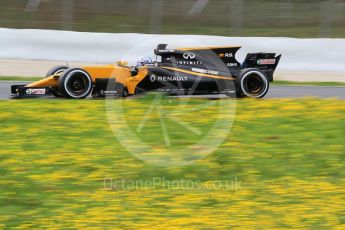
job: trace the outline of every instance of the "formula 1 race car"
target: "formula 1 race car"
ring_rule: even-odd
[[[235,56],[240,47],[214,47],[192,48],[168,49],[166,44],[159,44],[154,53],[159,60],[154,61],[150,58],[142,58],[136,66],[129,66],[124,60],[112,65],[96,66],[85,66],[81,68],[70,68],[66,66],[56,66],[49,71],[44,79],[25,85],[14,85],[10,87],[13,97],[29,97],[47,95],[53,95],[57,97],[62,97],[79,99],[88,97],[91,93],[93,97],[103,97],[109,95],[123,96],[123,97],[151,91],[159,91],[174,95],[223,94],[235,97],[263,98],[269,89],[269,83],[273,81],[273,74],[282,56],[274,53],[248,53],[242,64],[237,61]]]

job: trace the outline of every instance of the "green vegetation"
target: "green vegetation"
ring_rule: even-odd
[[[345,198],[342,193],[345,189],[345,145],[345,101],[333,99],[321,100],[310,98],[302,99],[248,100],[220,100],[178,99],[160,98],[159,105],[161,109],[150,114],[140,133],[137,129],[147,110],[155,99],[155,95],[109,102],[101,100],[0,100],[0,117],[1,121],[0,136],[0,228],[100,228],[167,228],[220,228],[239,227],[250,229],[259,226],[265,229],[282,228],[296,229],[303,228],[329,228],[337,226],[342,230],[345,226]],[[123,131],[122,125],[126,124],[128,130],[153,148],[158,160],[172,149],[193,143],[198,140],[190,131],[170,121],[165,124],[171,138],[172,147],[165,148],[158,111],[177,114],[181,120],[204,132],[212,128],[216,117],[227,124],[229,117],[219,105],[224,102],[237,103],[236,115],[231,131],[214,153],[189,165],[172,167],[160,167],[140,160],[128,152],[115,136]],[[166,187],[164,182],[182,180],[200,184],[202,187]],[[238,185],[227,190],[218,186],[212,187],[218,181],[241,181]],[[121,122],[109,126],[109,110],[122,111],[117,117]],[[151,181],[156,178],[154,185],[134,187],[129,185],[134,181]],[[119,183],[110,190],[111,181],[123,181],[126,189]],[[185,112],[192,108],[203,108],[204,104],[208,107],[196,112]],[[181,152],[185,157],[195,152]],[[222,137],[214,135],[209,141]],[[132,142],[133,147],[139,143]]]
[[[345,83],[343,82],[303,82],[285,81],[278,81],[280,80],[270,83],[273,85],[301,85],[318,86],[345,86]]]
[[[343,10],[345,4],[341,1],[326,2],[321,0],[313,1],[296,1],[251,0],[235,1],[210,1],[200,14],[191,14],[190,12],[196,0],[172,1],[167,0],[153,1],[135,0],[131,1],[119,0],[115,1],[109,0],[100,0],[94,1],[76,0],[68,2],[58,1],[42,1],[36,10],[26,10],[27,1],[2,0],[0,4],[0,19],[1,27],[18,28],[57,29],[94,32],[129,33],[193,34],[236,36],[260,36],[289,37],[345,37]]]
[[[37,81],[41,79],[43,78],[41,77],[28,77],[12,76],[0,76],[0,81]]]

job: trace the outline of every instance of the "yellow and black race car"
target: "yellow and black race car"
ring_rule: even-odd
[[[44,79],[25,85],[13,85],[11,89],[12,95],[16,97],[27,97],[47,95],[53,95],[57,97],[62,97],[79,99],[88,97],[91,93],[93,97],[101,97],[109,95],[127,96],[150,91],[160,91],[175,95],[216,94],[224,93],[230,96],[260,98],[266,95],[269,88],[269,83],[273,81],[273,74],[282,56],[274,53],[249,53],[242,64],[237,61],[235,56],[240,47],[212,47],[168,49],[166,44],[161,44],[154,50],[157,60],[153,61],[149,58],[142,58],[136,66],[128,66],[126,62],[120,61],[113,65],[95,66],[85,66],[81,68],[70,68],[66,66],[58,66],[51,69]]]

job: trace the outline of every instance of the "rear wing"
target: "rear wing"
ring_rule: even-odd
[[[276,53],[249,53],[242,64],[242,68],[257,68],[267,73],[268,78],[269,76],[270,81],[273,81],[273,74],[281,58],[281,55],[276,56]]]

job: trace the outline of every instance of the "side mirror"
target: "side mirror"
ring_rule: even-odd
[[[137,75],[139,71],[138,68],[134,67],[132,68],[131,69],[131,76],[133,77]]]

